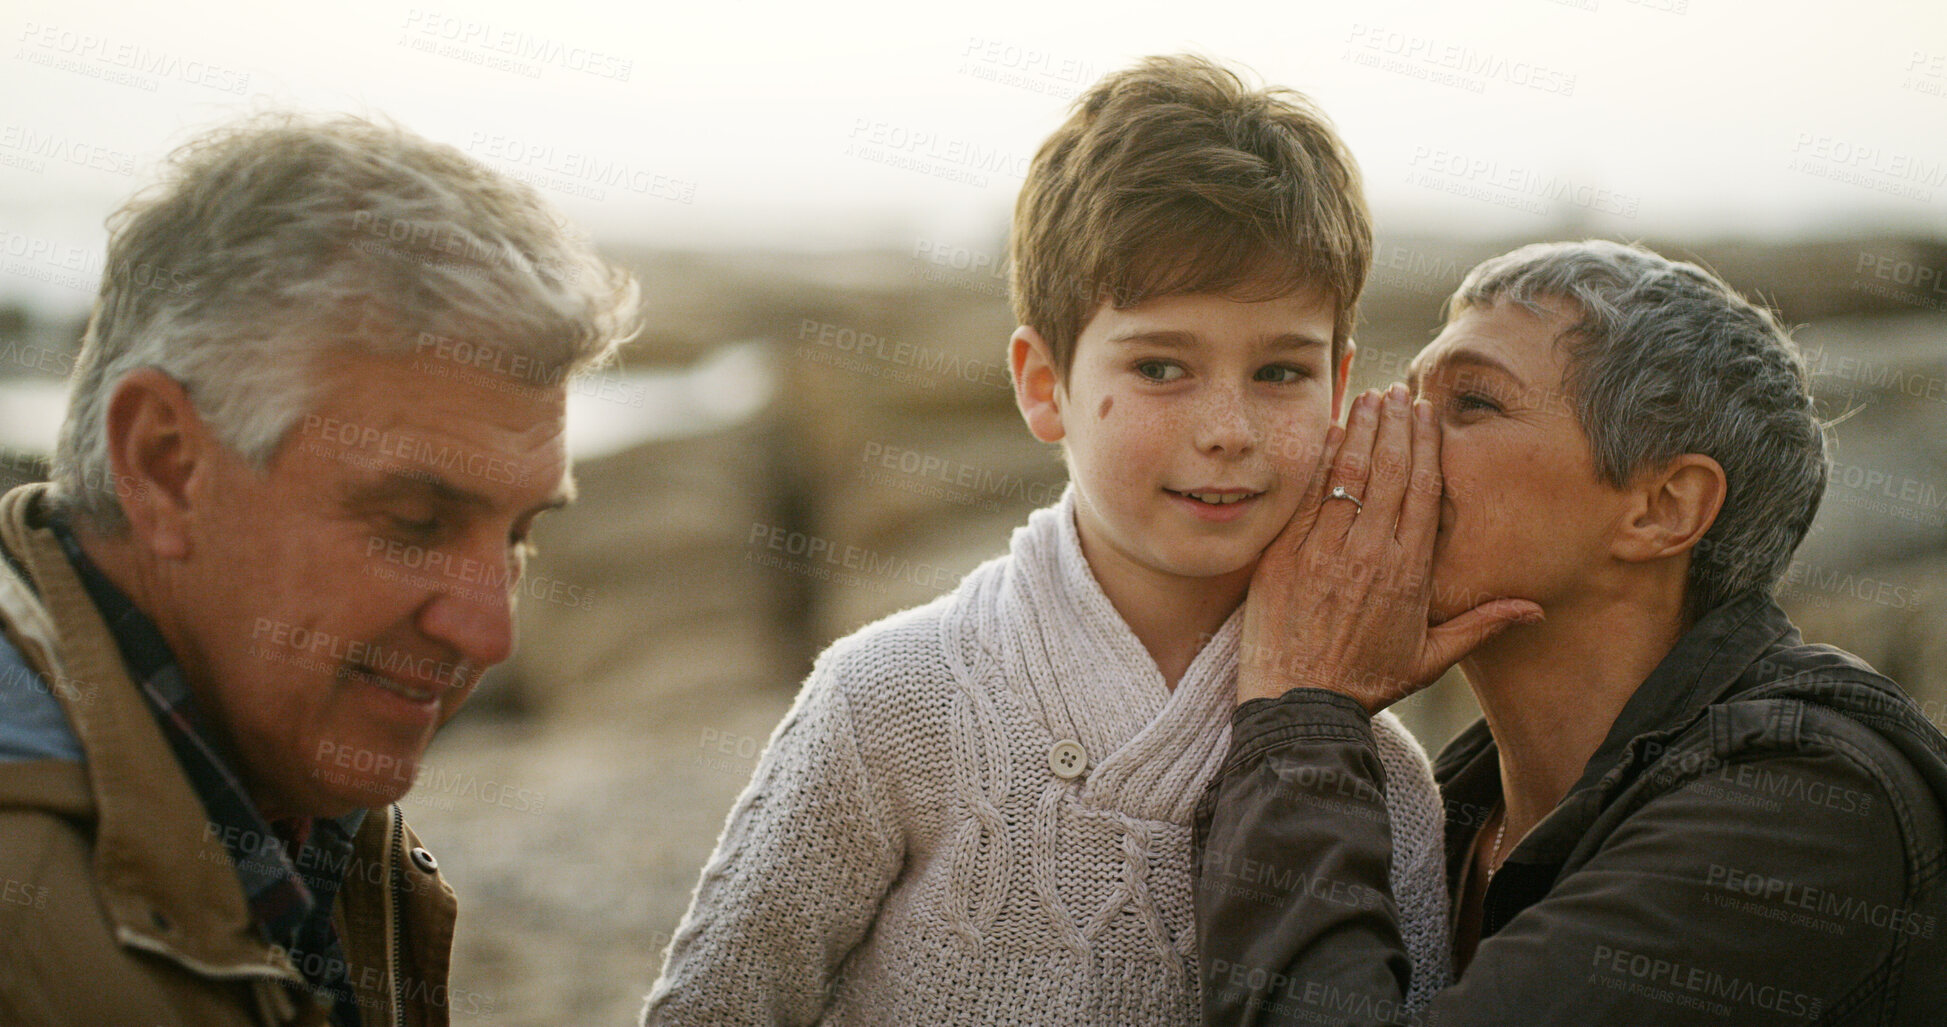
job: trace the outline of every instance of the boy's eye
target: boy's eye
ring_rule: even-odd
[[[1254,377],[1257,381],[1285,384],[1296,382],[1311,376],[1308,369],[1293,365],[1267,365],[1257,371]]]
[[[1183,376],[1186,372],[1181,366],[1167,361],[1157,360],[1143,360],[1134,365],[1136,372],[1146,379],[1157,382],[1173,381]]]

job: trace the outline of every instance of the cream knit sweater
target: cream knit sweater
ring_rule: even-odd
[[[647,1025],[827,1024],[840,1025],[1191,1025],[1200,1017],[1191,878],[1193,810],[1227,750],[1241,616],[1233,613],[1173,690],[1094,580],[1078,544],[1072,488],[1058,505],[1035,512],[1013,536],[1010,554],[981,565],[949,595],[864,628],[824,652],[732,811],[642,1014]],[[1383,763],[1395,849],[1391,878],[1413,964],[1411,1010],[1449,980],[1442,809],[1424,753],[1390,713],[1373,721]],[[1080,744],[1087,763],[1057,768],[1050,751],[1065,740]]]

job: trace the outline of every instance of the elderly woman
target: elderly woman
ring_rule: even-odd
[[[1827,479],[1824,443],[1800,357],[1776,322],[1706,271],[1634,247],[1591,242],[1527,247],[1474,268],[1451,301],[1446,329],[1417,357],[1408,386],[1361,398],[1313,487],[1321,502],[1274,543],[1252,586],[1230,755],[1199,810],[1197,903],[1208,1024],[1939,1024],[1947,1013],[1943,803],[1947,798],[1947,743],[1893,683],[1842,650],[1804,643],[1770,595],[1812,520]],[[1485,715],[1435,762],[1445,804],[1456,982],[1421,1009],[1404,1009],[1407,961],[1387,887],[1389,832],[1369,717],[1425,685],[1458,659]]]

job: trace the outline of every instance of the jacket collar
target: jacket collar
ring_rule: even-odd
[[[0,590],[13,592],[8,608],[27,602],[34,591],[60,653],[41,654],[75,687],[60,690],[65,712],[85,755],[88,792],[95,828],[95,872],[105,909],[122,944],[165,956],[207,976],[236,979],[270,977],[294,981],[302,979],[284,958],[272,952],[256,931],[226,848],[209,830],[202,803],[182,773],[154,718],[130,681],[120,651],[46,521],[43,487],[24,487],[0,496],[0,542],[27,572],[25,581],[6,570]]]
[[[1581,778],[1570,789],[1571,796],[1602,780],[1625,756],[1633,739],[1650,732],[1680,727],[1732,692],[1749,667],[1775,646],[1799,644],[1800,636],[1782,609],[1765,593],[1752,593],[1715,608],[1685,633],[1620,711],[1605,740],[1592,755]]]
[[[46,760],[10,765],[0,777],[0,803],[44,811],[94,826],[94,876],[108,923],[122,945],[168,959],[205,978],[257,981],[256,994],[279,1023],[296,1014],[286,985],[303,981],[287,957],[270,949],[253,926],[229,853],[207,830],[204,807],[178,766],[150,710],[136,692],[113,640],[45,520],[45,485],[28,485],[0,495],[0,611],[19,650],[39,674],[65,685],[57,691],[86,763]],[[358,988],[368,1023],[395,1021],[434,1027],[448,1023],[448,963],[456,911],[455,896],[394,806],[363,818],[337,905],[350,958],[359,961]]]
[[[1754,592],[1714,608],[1684,634],[1631,696],[1565,798],[1520,846],[1526,861],[1564,857],[1602,801],[1603,789],[1596,787],[1628,757],[1633,741],[1647,733],[1679,729],[1736,689],[1749,668],[1775,647],[1799,645],[1798,631],[1769,594]],[[1434,770],[1449,803],[1448,853],[1450,872],[1472,843],[1475,830],[1501,800],[1498,751],[1483,719],[1475,722],[1441,751]]]

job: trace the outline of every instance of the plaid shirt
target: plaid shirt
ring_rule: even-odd
[[[342,818],[304,818],[269,824],[256,809],[242,783],[212,743],[179,667],[157,626],[87,558],[66,524],[56,520],[52,527],[119,648],[125,662],[208,815],[207,831],[222,838],[231,856],[251,912],[266,941],[287,950],[316,1001],[330,1007],[334,1027],[359,1027],[361,1019],[332,912],[353,850],[353,838],[366,812],[362,809]]]

